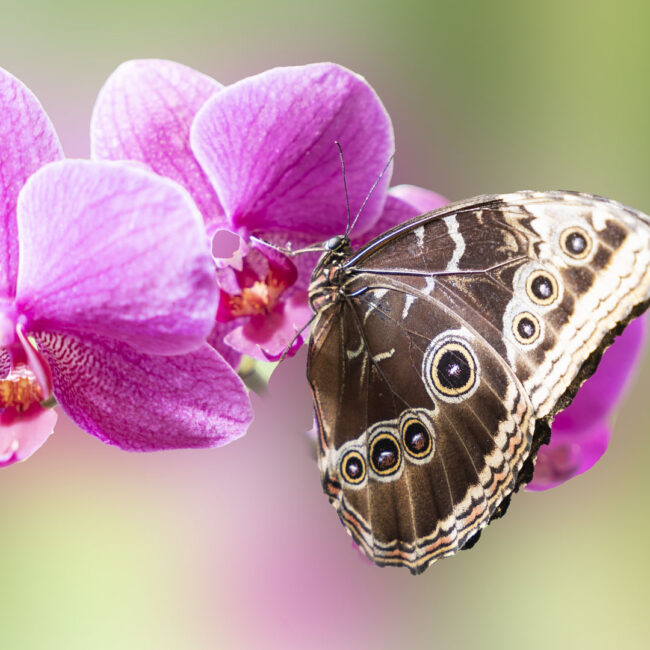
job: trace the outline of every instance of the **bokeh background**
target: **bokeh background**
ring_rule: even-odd
[[[614,440],[604,459],[591,472],[552,492],[516,496],[507,517],[490,527],[474,550],[440,562],[417,579],[401,571],[372,567],[358,555],[321,492],[317,469],[303,433],[312,423],[304,351],[278,368],[264,397],[253,396],[257,418],[246,438],[219,450],[131,455],[103,445],[62,418],[55,434],[31,460],[0,472],[0,647],[11,649],[103,649],[372,648],[647,648],[650,635],[650,495],[649,358],[644,361],[616,419]],[[414,182],[458,199],[486,192],[564,188],[597,192],[650,211],[648,106],[650,102],[650,4],[645,1],[548,0],[544,2],[373,0],[313,2],[227,0],[4,1],[0,31],[0,64],[31,86],[55,122],[68,156],[88,155],[88,122],[95,95],[106,77],[123,60],[142,57],[172,58],[228,83],[276,65],[332,60],[365,74],[392,114],[397,138],[395,182]]]

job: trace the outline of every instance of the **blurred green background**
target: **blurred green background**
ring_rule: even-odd
[[[617,418],[613,442],[605,457],[591,472],[550,493],[518,495],[507,517],[490,527],[475,549],[438,563],[417,579],[397,570],[375,568],[359,557],[320,490],[318,472],[302,432],[311,427],[311,403],[304,375],[305,351],[280,366],[265,397],[254,397],[257,419],[246,438],[220,450],[131,455],[103,445],[61,418],[56,434],[30,461],[0,472],[0,558],[0,648],[22,649],[328,648],[647,648],[650,635],[650,522],[649,358],[641,367]],[[650,3],[646,1],[449,2],[402,0],[291,2],[180,0],[92,2],[27,0],[4,3],[0,32],[0,64],[28,84],[50,113],[70,157],[88,154],[88,122],[95,95],[108,74],[123,60],[142,57],[173,58],[227,83],[273,66],[331,59],[363,74],[377,90],[392,116],[397,138],[395,181],[429,186],[452,199],[519,189],[578,189],[607,195],[649,212]]]

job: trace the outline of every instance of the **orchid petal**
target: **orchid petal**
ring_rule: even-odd
[[[45,409],[38,404],[34,404],[26,411],[21,413],[1,414],[0,419],[0,468],[26,459],[39,449],[53,432],[57,419],[57,413],[52,409]]]
[[[207,343],[217,351],[229,364],[232,368],[237,369],[241,361],[242,354],[228,345],[225,341],[226,336],[238,325],[233,322],[223,323],[215,322],[213,329],[207,339]]]
[[[345,160],[350,212],[354,216],[393,153],[393,131],[388,114],[374,91],[363,78],[338,65],[324,63],[296,67],[276,68],[226,87],[210,99],[199,112],[191,129],[191,142],[194,153],[213,184],[232,227],[250,232],[294,231],[321,239],[344,231],[348,215],[340,160],[335,143],[340,142]],[[390,169],[381,178],[364,208],[357,224],[358,232],[366,230],[380,215],[390,177]]]
[[[354,247],[367,243],[373,238],[400,224],[421,214],[438,208],[448,203],[447,199],[436,193],[416,186],[408,185],[401,185],[389,189],[383,211],[380,217],[370,229],[359,238],[354,232],[353,243]]]
[[[18,219],[21,264],[18,278],[17,305],[26,319],[26,331],[37,329],[64,331],[70,333],[94,333],[127,342],[143,352],[173,354],[190,350],[201,344],[212,328],[218,297],[214,268],[201,218],[188,194],[177,184],[152,173],[118,163],[67,160],[45,166],[29,179],[18,200]]]
[[[390,188],[389,194],[410,204],[417,210],[417,214],[425,213],[439,208],[449,203],[449,200],[437,193],[421,187],[407,184],[402,184]]]
[[[540,447],[532,481],[525,488],[530,491],[539,491],[552,488],[590,469],[605,453],[611,437],[611,429],[603,422],[599,422],[595,426],[579,435],[553,433],[549,445]]]
[[[352,243],[353,248],[357,248],[367,243],[372,239],[382,234],[393,227],[402,223],[420,214],[413,206],[408,203],[389,194],[386,199],[383,211],[379,219],[375,222],[371,228],[360,236],[353,230]]]
[[[604,418],[614,407],[619,400],[632,375],[632,371],[643,347],[646,325],[644,316],[632,321],[625,330],[604,353],[596,373],[582,385],[570,406],[556,416],[552,426],[553,435],[560,431],[579,431],[589,429]]]
[[[207,344],[188,354],[172,356],[151,356],[139,353],[126,344],[96,337],[77,338],[63,334],[38,333],[35,337],[52,370],[55,397],[64,410],[78,426],[107,443],[132,451],[148,451],[172,448],[192,448],[221,446],[243,435],[252,420],[250,400],[242,381],[227,363]]]
[[[307,291],[311,282],[312,276],[315,269],[322,254],[323,253],[318,252],[314,253],[302,253],[291,259],[297,271],[297,277],[294,286],[290,289],[294,289],[302,291]]]
[[[0,173],[0,191],[2,195],[0,202],[0,298],[11,297],[15,294],[16,279],[18,271],[18,246],[16,216],[16,203],[19,192],[29,176],[46,163],[62,158],[63,154],[58,138],[50,121],[37,99],[20,81],[4,70],[0,68]]]
[[[250,245],[244,260],[244,265],[259,255],[266,255],[265,251],[273,250],[265,242],[274,246],[281,250],[291,250],[297,253],[289,257],[297,272],[293,288],[306,291],[309,286],[313,272],[323,252],[322,245],[322,239],[316,239],[312,236],[299,233],[277,232],[259,233],[259,241],[251,240]],[[313,248],[318,252],[297,252],[307,248]]]
[[[179,182],[190,192],[208,226],[224,222],[223,212],[211,184],[196,160],[189,144],[190,126],[196,114],[207,99],[223,87],[218,82],[186,66],[167,60],[133,60],[121,64],[110,76],[100,91],[93,112],[91,123],[91,149],[93,158],[111,160],[137,160],[145,163],[157,173]]]

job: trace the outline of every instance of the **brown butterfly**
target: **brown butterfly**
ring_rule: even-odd
[[[504,195],[484,196],[449,205],[393,228],[354,253],[346,235],[331,241],[312,276],[309,299],[315,314],[308,359],[308,376],[313,394],[318,430],[319,463],[323,487],[347,530],[366,555],[378,565],[403,565],[418,574],[438,559],[473,545],[481,529],[504,512],[512,493],[530,481],[539,445],[548,442],[553,415],[568,405],[582,382],[593,373],[603,352],[629,321],[647,309],[650,297],[650,217],[603,197],[569,192],[521,192]]]

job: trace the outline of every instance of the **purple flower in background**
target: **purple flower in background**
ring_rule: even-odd
[[[606,451],[611,435],[608,419],[622,395],[641,352],[645,335],[645,318],[641,317],[631,322],[624,332],[604,354],[595,374],[582,385],[573,402],[568,408],[557,415],[553,423],[550,445],[540,447],[532,483],[527,486],[528,490],[538,491],[554,487],[592,467]]]
[[[42,444],[54,426],[53,416],[39,405],[53,393],[65,412],[84,430],[123,449],[144,451],[156,449],[221,445],[243,434],[252,417],[247,392],[231,367],[204,341],[211,330],[219,296],[200,214],[183,187],[130,164],[65,160],[51,124],[35,98],[16,78],[0,71],[0,106],[3,118],[0,134],[2,182],[0,248],[0,466],[24,459]]]
[[[344,152],[351,213],[355,215],[395,149],[389,115],[373,90],[359,75],[330,63],[273,69],[225,87],[190,68],[169,61],[143,60],[124,63],[110,76],[101,91],[94,109],[91,132],[93,157],[104,159],[141,161],[160,174],[182,183],[193,196],[203,215],[208,232],[217,246],[231,232],[233,255],[216,253],[221,294],[217,322],[211,341],[235,366],[242,352],[259,359],[277,359],[311,316],[307,301],[307,288],[317,255],[289,258],[250,238],[254,235],[282,247],[314,244],[345,231],[347,212],[340,161],[334,141],[340,141]],[[407,197],[387,190],[391,171],[383,175],[362,211],[353,233],[356,243],[365,242],[383,230],[423,211],[446,203],[442,197],[416,187],[420,206],[411,205]]]

